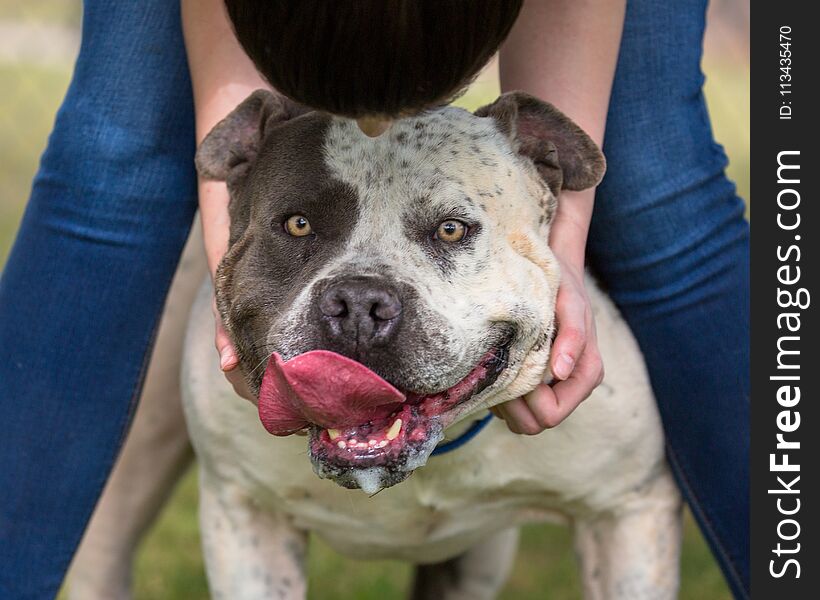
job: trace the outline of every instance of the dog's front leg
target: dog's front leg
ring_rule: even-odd
[[[585,600],[673,600],[677,597],[682,523],[681,518],[681,499],[668,469],[637,494],[621,505],[613,513],[593,516],[575,521],[575,545],[581,564]]]
[[[305,561],[307,541],[307,535],[293,526],[285,516],[259,506],[251,497],[237,486],[208,474],[206,469],[202,469],[200,475],[200,525],[210,590],[213,598],[227,600],[300,599],[305,597],[306,587]]]

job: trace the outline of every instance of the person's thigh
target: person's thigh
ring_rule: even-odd
[[[107,2],[86,1],[82,46],[75,73],[41,163],[21,227],[0,282],[0,502],[0,597],[39,598],[54,596],[118,451],[138,395],[159,314],[196,208],[193,109],[177,3],[158,0]]]
[[[658,1],[638,0],[629,4],[605,140],[608,172],[599,189],[590,233],[589,260],[633,329],[645,356],[666,432],[669,456],[677,479],[736,596],[745,596],[749,583],[748,459],[749,441],[749,233],[742,202],[724,173],[727,158],[714,141],[701,89],[703,81],[700,66],[705,3],[689,1],[684,6]]]

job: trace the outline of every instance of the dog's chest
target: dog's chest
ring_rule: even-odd
[[[472,441],[453,452],[432,458],[403,482],[369,497],[360,490],[346,490],[330,480],[319,479],[311,468],[304,436],[272,437],[262,428],[253,406],[235,395],[217,369],[203,369],[200,377],[192,371],[184,378],[187,420],[197,454],[209,471],[216,473],[214,486],[229,482],[263,510],[285,516],[297,528],[317,533],[340,553],[359,558],[388,558],[412,561],[441,561],[461,553],[494,531],[526,523],[560,520],[563,515],[612,508],[628,490],[638,488],[662,459],[662,438],[650,432],[660,430],[650,419],[625,428],[618,418],[630,403],[601,402],[592,397],[561,427],[540,436],[525,437],[512,434],[500,420],[494,421]],[[209,339],[201,353],[209,358],[212,350]],[[625,454],[612,448],[629,448]]]
[[[440,561],[460,553],[496,530],[524,523],[559,519],[565,498],[551,490],[542,470],[515,458],[520,454],[510,449],[509,444],[517,446],[524,440],[509,433],[502,422],[492,423],[475,439],[457,451],[433,458],[402,483],[370,496],[359,490],[345,490],[332,481],[319,479],[311,469],[305,437],[277,438],[269,435],[259,424],[253,406],[226,391],[197,398],[186,406],[193,440],[201,459],[218,467],[221,477],[242,489],[263,510],[285,515],[297,528],[317,533],[340,553],[361,558],[388,558],[413,561]]]
[[[301,460],[278,460],[265,475],[258,474],[253,496],[266,496],[270,508],[287,514],[297,527],[316,532],[342,554],[364,558],[390,558],[416,561],[420,559],[443,560],[468,548],[490,533],[509,526],[530,522],[561,519],[558,509],[564,499],[546,490],[543,481],[518,469],[505,471],[482,446],[483,440],[476,440],[456,453],[433,458],[403,483],[369,497],[360,490],[346,490],[327,480],[319,480],[313,473],[303,455]],[[276,454],[303,453],[303,439],[274,440],[280,448]]]

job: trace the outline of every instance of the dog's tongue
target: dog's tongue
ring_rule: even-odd
[[[285,362],[278,354],[273,354],[267,366],[260,389],[258,408],[260,419],[268,432],[275,435],[289,435],[312,423],[327,428],[340,428],[358,426],[371,420],[385,418],[399,408],[405,397],[401,392],[362,364],[330,351],[316,350],[299,355]]]

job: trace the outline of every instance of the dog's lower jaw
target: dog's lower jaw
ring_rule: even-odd
[[[337,465],[321,459],[311,452],[310,457],[314,472],[321,478],[331,480],[343,487],[350,489],[360,489],[368,495],[372,495],[384,489],[400,483],[409,477],[413,471],[425,465],[436,446],[444,437],[444,428],[439,419],[434,418],[430,420],[427,438],[416,444],[408,444],[403,450],[400,458],[383,465],[360,467]]]
[[[449,388],[427,396],[409,393],[404,407],[382,423],[376,422],[375,435],[371,424],[363,431],[349,430],[346,440],[344,430],[324,430],[317,426],[312,426],[308,445],[311,462],[315,473],[321,478],[327,478],[346,488],[359,488],[369,495],[405,480],[412,471],[424,465],[437,445],[444,437],[444,430],[458,420],[459,414],[466,414],[459,408],[490,393],[508,366],[509,348],[513,340],[511,333],[508,340],[488,351],[468,374]]]

